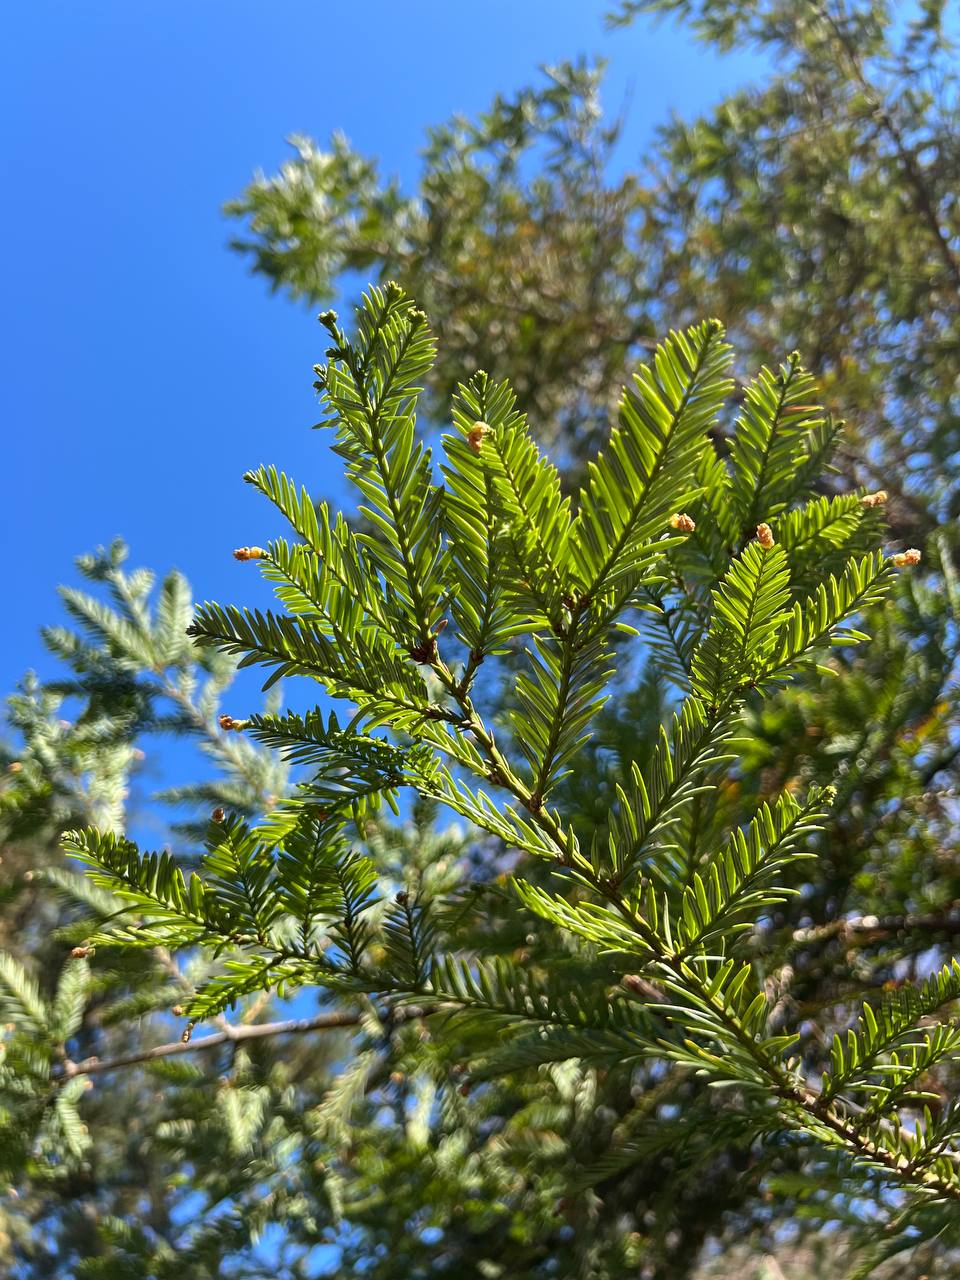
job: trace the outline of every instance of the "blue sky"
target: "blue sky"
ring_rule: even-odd
[[[87,0],[13,0],[5,9],[0,54],[2,225],[4,272],[2,412],[12,452],[2,517],[8,608],[0,643],[0,675],[7,690],[28,666],[53,674],[37,635],[39,625],[59,620],[55,586],[72,578],[72,557],[121,533],[132,546],[132,563],[183,569],[199,597],[242,602],[252,587],[250,569],[231,560],[233,546],[265,540],[278,529],[266,507],[239,478],[260,461],[274,461],[320,492],[336,488],[330,455],[309,427],[316,417],[311,367],[326,345],[310,311],[269,292],[225,246],[231,230],[219,208],[260,168],[272,172],[287,154],[284,136],[300,131],[324,140],[336,128],[412,187],[425,128],[457,111],[477,113],[497,91],[510,92],[535,76],[537,64],[594,53],[611,60],[604,102],[612,113],[631,102],[622,162],[633,165],[668,112],[701,110],[758,69],[744,55],[721,59],[695,46],[684,30],[642,22],[625,31],[604,31],[604,4],[591,0],[355,1],[352,5],[241,0]]]

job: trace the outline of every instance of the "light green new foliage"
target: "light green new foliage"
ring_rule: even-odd
[[[926,1097],[921,1076],[960,1048],[956,1027],[928,1020],[958,995],[955,967],[874,1015],[834,1049],[832,1071],[816,1084],[795,1052],[798,1032],[772,1017],[768,978],[749,943],[764,916],[798,888],[834,791],[784,792],[696,853],[688,831],[692,806],[737,777],[737,725],[749,701],[773,696],[786,681],[835,673],[831,648],[864,640],[856,619],[886,593],[895,565],[876,548],[876,514],[855,495],[826,499],[811,489],[834,427],[813,402],[814,387],[795,356],[749,385],[727,459],[711,443],[730,391],[730,351],[716,320],[668,336],[622,398],[618,422],[575,503],[566,498],[506,386],[478,373],[459,388],[439,475],[417,433],[417,398],[435,351],[426,319],[396,285],[367,294],[351,341],[330,312],[321,318],[333,343],[317,373],[329,426],[366,519],[358,533],[270,467],[247,476],[291,522],[297,543],[272,542],[259,560],[285,611],[270,615],[204,604],[190,628],[197,642],[282,674],[308,675],[356,709],[348,719],[307,712],[255,715],[238,726],[307,770],[296,795],[256,825],[214,815],[199,873],[186,878],[168,855],[142,854],[128,841],[94,831],[71,833],[65,846],[131,908],[90,943],[210,948],[225,960],[187,1011],[201,1019],[256,989],[313,982],[348,1000],[362,993],[468,1018],[491,1031],[480,1075],[572,1058],[603,1063],[670,1058],[719,1087],[736,1088],[748,1132],[792,1131],[867,1164],[924,1206],[960,1201],[954,1123],[900,1114]],[[625,979],[621,990],[579,989],[458,944],[448,905],[469,916],[469,898],[450,904],[403,892],[390,904],[378,896],[376,863],[352,848],[351,837],[371,806],[405,787],[444,805],[520,855],[511,890],[519,914],[545,921],[574,947],[604,954]],[[548,798],[588,737],[615,670],[629,671],[639,652],[660,665],[666,635],[672,648],[662,668],[679,689],[676,714],[642,767],[618,790],[605,835],[586,849]],[[488,673],[509,653],[513,692],[504,700]]]

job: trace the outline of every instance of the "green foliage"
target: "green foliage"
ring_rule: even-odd
[[[865,1006],[863,1032],[835,1042],[831,1075],[814,1091],[798,1049],[803,1034],[774,1012],[762,928],[797,891],[838,790],[814,786],[802,800],[790,790],[727,812],[722,798],[735,779],[734,734],[786,683],[825,668],[822,651],[868,638],[856,624],[891,589],[892,561],[877,549],[846,551],[862,531],[848,502],[839,576],[799,558],[797,589],[790,552],[825,521],[809,461],[822,455],[824,415],[809,402],[813,386],[796,359],[750,388],[729,458],[715,452],[714,430],[729,390],[727,349],[715,321],[669,337],[623,402],[620,422],[573,509],[516,413],[509,390],[480,375],[461,389],[448,448],[449,499],[415,435],[416,392],[434,348],[424,317],[395,285],[365,298],[352,343],[330,315],[322,319],[335,340],[317,383],[369,529],[353,538],[305,517],[306,501],[272,471],[258,480],[303,535],[293,616],[203,606],[191,630],[199,641],[283,673],[307,674],[356,708],[346,727],[316,710],[234,722],[308,769],[296,793],[257,827],[223,815],[211,824],[198,871],[187,880],[169,855],[141,854],[128,841],[93,831],[71,835],[65,846],[138,913],[136,922],[106,921],[95,946],[201,947],[230,958],[187,1002],[192,1019],[209,1016],[263,988],[314,982],[340,998],[371,996],[419,1019],[440,1019],[437,1041],[500,1037],[501,1049],[480,1053],[477,1079],[575,1060],[612,1067],[659,1061],[737,1096],[741,1134],[757,1140],[792,1134],[868,1167],[909,1206],[947,1206],[960,1198],[955,1165],[929,1111],[911,1131],[900,1115],[933,1095],[915,1082],[952,1056],[958,1039],[952,1025],[924,1020],[956,997],[954,970],[876,1015]],[[533,858],[500,907],[506,921],[538,921],[557,949],[595,969],[585,986],[561,962],[545,974],[496,953],[484,931],[482,901],[405,886],[387,909],[376,862],[350,845],[346,816],[363,826],[369,799],[404,786],[469,818],[481,832]],[[583,753],[618,665],[629,665],[639,629],[615,630],[628,610],[651,623],[679,596],[690,623],[688,691],[671,724],[610,807],[607,835],[584,852],[573,824],[545,804]],[[501,741],[478,706],[477,667],[505,651],[516,680]],[[764,519],[740,535],[722,571],[711,577],[711,514],[728,501],[742,520],[778,516],[795,534],[785,549]],[[285,604],[291,559],[274,544],[257,558]],[[448,657],[443,632],[449,613],[461,653]],[[697,530],[673,515],[697,501]],[[459,569],[471,552],[479,561],[462,586]],[[337,544],[332,568],[317,552]],[[558,892],[539,867],[561,878]]]
[[[695,465],[703,451],[704,432],[713,425],[731,385],[727,377],[731,356],[719,322],[711,320],[683,334],[673,334],[656,352],[653,364],[636,375],[636,390],[623,396],[619,428],[611,434],[608,451],[588,466],[588,482],[581,493],[571,533],[575,571],[581,593],[593,600],[609,596],[616,600],[629,598],[643,580],[655,535],[661,532],[672,514],[683,509],[695,494]]]

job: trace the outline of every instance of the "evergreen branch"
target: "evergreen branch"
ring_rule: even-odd
[[[348,343],[330,315],[323,318],[337,344],[326,367],[318,369],[318,385],[337,417],[338,450],[347,462],[347,475],[369,504],[360,509],[375,525],[380,536],[359,535],[370,557],[394,592],[416,634],[395,636],[408,650],[427,653],[433,643],[433,630],[442,617],[441,544],[439,533],[440,490],[430,482],[430,455],[414,438],[414,408],[419,389],[412,384],[429,370],[436,351],[425,317],[393,282],[382,291],[372,287],[358,310],[360,339],[356,344]]]
[[[265,688],[287,675],[307,675],[319,679],[332,694],[361,704],[365,718],[372,724],[388,718],[397,727],[414,726],[425,718],[458,720],[442,709],[430,704],[423,681],[409,663],[403,662],[393,648],[373,633],[360,631],[336,634],[335,641],[317,632],[303,620],[208,604],[201,606],[189,631],[201,645],[214,645],[230,653],[241,654],[240,667],[261,663],[274,668]]]
[[[758,522],[770,520],[780,512],[795,489],[795,475],[807,452],[807,443],[825,423],[825,412],[811,401],[816,394],[814,380],[801,366],[799,354],[794,352],[775,375],[765,366],[745,388],[742,409],[736,423],[731,449],[731,496],[745,532],[751,530]]]
[[[682,509],[693,495],[693,473],[707,433],[732,385],[727,375],[732,355],[719,321],[708,321],[683,333],[673,333],[657,348],[652,365],[643,367],[635,376],[635,389],[623,393],[618,429],[610,436],[609,453],[588,464],[589,481],[580,494],[579,510],[571,531],[571,549],[580,595],[592,601],[618,588],[623,579],[636,580],[647,559],[645,544],[665,527],[671,514]]]
[[[764,677],[777,643],[779,632],[788,619],[789,571],[783,550],[776,546],[765,545],[758,540],[749,543],[740,557],[735,560],[713,594],[713,617],[707,634],[696,652],[691,669],[691,689],[712,708],[726,705],[749,688],[757,686]]]
[[[281,753],[284,759],[316,769],[307,786],[310,797],[323,807],[330,808],[347,803],[355,805],[361,800],[391,792],[402,785],[415,785],[427,778],[436,767],[433,753],[421,744],[401,749],[383,738],[342,730],[335,714],[331,713],[326,721],[317,707],[302,717],[292,712],[279,716],[254,715],[250,718],[248,731],[251,736]]]
[[[661,725],[657,743],[646,771],[633,764],[629,785],[618,786],[618,803],[610,812],[606,857],[619,883],[625,884],[640,871],[642,863],[655,875],[669,875],[669,865],[662,856],[672,830],[681,820],[684,812],[700,791],[709,772],[729,758],[728,744],[734,730],[734,716],[709,712],[698,698],[688,698],[674,717],[671,732]],[[600,866],[605,853],[597,846],[591,859],[595,868]]]
[[[416,385],[434,358],[426,322],[395,286],[366,296],[353,343],[325,316],[334,344],[319,382],[336,421],[337,445],[374,531],[352,535],[275,473],[261,471],[254,480],[284,511],[306,544],[275,543],[262,558],[287,612],[282,616],[203,607],[191,630],[198,639],[282,674],[309,674],[358,708],[348,728],[312,715],[255,718],[252,732],[317,771],[314,781],[255,828],[217,819],[199,875],[187,882],[169,856],[146,856],[99,836],[71,837],[74,849],[145,918],[129,941],[246,949],[199,989],[190,1007],[203,1017],[258,989],[311,979],[341,993],[375,992],[405,1001],[429,992],[447,1012],[523,1028],[504,1059],[515,1065],[554,1062],[566,1054],[599,1061],[664,1058],[720,1087],[735,1086],[756,1135],[778,1125],[812,1135],[926,1198],[960,1199],[941,1131],[929,1156],[901,1130],[895,1108],[926,1096],[925,1072],[960,1051],[960,1029],[922,1023],[955,997],[960,968],[864,1017],[862,1030],[834,1051],[834,1073],[815,1091],[794,1051],[798,1034],[779,1033],[758,965],[737,953],[738,936],[790,892],[791,867],[819,820],[820,792],[799,803],[788,792],[758,809],[717,796],[716,816],[700,821],[711,773],[723,761],[744,700],[792,677],[824,646],[862,639],[850,620],[883,595],[893,563],[915,563],[916,551],[887,562],[872,546],[872,526],[850,497],[798,506],[834,430],[809,400],[811,383],[793,356],[777,378],[766,369],[746,391],[729,469],[706,440],[727,389],[728,352],[715,321],[669,337],[625,401],[607,454],[593,465],[573,523],[556,472],[529,437],[508,389],[479,376],[461,390],[447,447],[447,492],[432,484],[429,453],[415,438]],[[509,844],[561,868],[576,892],[565,896],[519,878],[513,885],[521,904],[562,931],[597,967],[630,962],[634,1006],[623,1013],[604,979],[591,987],[474,954],[471,934],[445,932],[426,899],[402,890],[388,910],[375,913],[375,864],[345,847],[341,802],[357,806],[406,782]],[[693,619],[689,636],[668,636],[691,692],[648,760],[617,793],[606,840],[595,839],[589,857],[545,799],[584,741],[608,683],[608,632],[625,608],[649,602],[656,559]],[[482,660],[527,634],[533,669],[519,673],[510,721],[515,752],[502,750],[473,700],[474,677]],[[449,612],[469,655],[464,666],[447,666],[437,642]],[[119,584],[123,618],[139,626],[146,608],[136,583]],[[66,1027],[76,1020],[79,983],[73,976],[57,997],[57,1018]],[[684,543],[664,527],[695,533],[695,520],[676,509],[703,494],[704,531]],[[761,516],[754,541],[735,554],[745,535],[723,504],[748,523]],[[777,520],[797,565],[776,542],[766,517]],[[498,786],[510,800],[499,804],[469,782]],[[866,1093],[867,1108],[842,1095]],[[420,861],[408,873],[419,890]]]
[[[515,737],[533,773],[530,801],[534,808],[539,807],[567,763],[586,739],[586,727],[605,702],[604,689],[612,673],[608,668],[609,652],[599,636],[579,638],[579,619],[575,618],[560,640],[535,638],[535,652],[528,649],[533,673],[520,672],[516,687],[519,708],[510,715]]]
[[[884,1080],[896,1082],[902,1074],[908,1074],[913,1068],[912,1055],[931,1047],[919,1025],[922,1019],[960,998],[960,961],[954,959],[920,987],[906,985],[894,993],[875,1010],[868,1004],[864,1005],[859,1030],[849,1030],[845,1040],[835,1034],[831,1054],[830,1076],[824,1078],[822,1096],[830,1099],[847,1087],[865,1086],[881,1055],[895,1055],[883,1070]],[[954,1052],[960,1041],[942,1046],[942,1052]],[[906,1049],[906,1057],[901,1062],[894,1053],[897,1048]]]
[[[702,947],[722,945],[740,931],[749,927],[760,912],[784,900],[795,891],[768,882],[798,860],[814,856],[796,848],[797,844],[821,828],[820,824],[826,815],[821,803],[832,798],[814,792],[804,804],[799,804],[789,792],[783,792],[773,807],[764,804],[745,829],[736,831],[725,847],[694,873],[682,896],[680,917],[674,929],[683,955]],[[750,913],[753,919],[743,921],[743,913]]]
[[[849,627],[842,629],[846,620],[881,600],[888,590],[892,574],[892,562],[878,550],[859,558],[850,559],[840,579],[830,575],[825,582],[821,582],[811,599],[795,602],[788,619],[783,626],[775,651],[771,654],[763,675],[764,681],[779,681],[794,673],[798,665],[812,660],[812,656],[823,646],[859,643],[866,638],[863,633]]]
[[[505,525],[505,544],[511,551],[506,567],[509,573],[509,591],[518,606],[529,613],[528,628],[545,619],[556,632],[562,627],[562,600],[565,593],[565,572],[569,555],[570,501],[563,497],[558,472],[540,452],[528,434],[525,419],[518,415],[510,415],[483,440],[484,457],[494,479]]]
[[[468,688],[473,672],[486,655],[505,652],[505,642],[526,629],[526,619],[517,619],[511,597],[511,573],[507,554],[509,525],[499,499],[493,469],[489,464],[490,445],[485,443],[487,437],[524,431],[524,418],[515,410],[516,397],[506,383],[493,384],[482,371],[459,389],[453,403],[453,422],[459,433],[443,437],[447,463],[443,468],[446,485],[443,496],[443,508],[457,588],[449,604],[460,638],[470,651],[468,670],[461,683]]]

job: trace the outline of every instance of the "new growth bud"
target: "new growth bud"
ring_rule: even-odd
[[[210,821],[215,824],[219,824],[223,823],[225,816],[225,811],[223,807],[218,806],[212,811]]]
[[[473,452],[477,454],[481,453],[482,443],[485,436],[490,433],[491,429],[486,422],[478,420],[474,424],[467,436],[467,441],[468,445]]]
[[[76,958],[85,958],[90,955],[92,949],[88,946],[80,945],[72,948],[70,952],[71,957]]]
[[[880,490],[873,493],[863,495],[860,500],[862,506],[866,508],[873,508],[884,505],[888,499],[888,493],[884,490]]]
[[[236,719],[229,715],[225,714],[219,717],[218,722],[220,727],[224,732],[231,731],[241,732],[247,728],[250,723],[249,719],[243,720]]]
[[[236,560],[241,561],[259,560],[265,557],[267,553],[264,549],[256,546],[250,547],[241,547],[234,550],[233,555]]]
[[[756,534],[757,540],[764,549],[771,549],[775,544],[774,536],[771,527],[766,523],[762,523],[757,526]]]
[[[682,533],[691,533],[695,531],[696,527],[695,521],[686,513],[682,512],[672,515],[669,521],[670,527]]]
[[[922,556],[921,551],[915,548],[911,548],[892,556],[891,559],[892,564],[897,567],[905,567],[914,566],[920,563]]]

